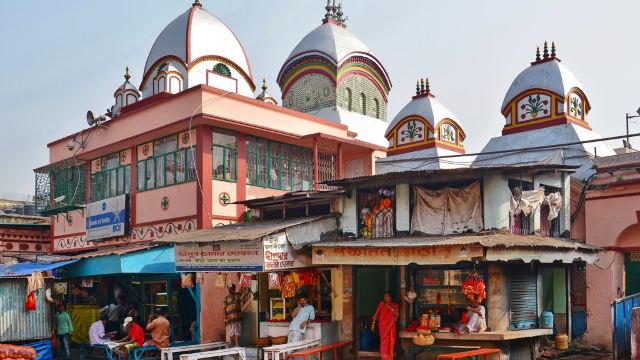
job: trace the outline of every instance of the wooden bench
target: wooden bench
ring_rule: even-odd
[[[161,353],[160,360],[173,360],[173,355],[180,353],[202,351],[206,351],[224,349],[228,347],[228,343],[221,341],[216,342],[212,342],[199,344],[180,346],[171,347],[167,348],[162,348]]]
[[[158,358],[157,354],[159,353],[159,349],[154,346],[142,346],[129,350],[129,360],[157,360]],[[150,351],[152,355],[147,354],[146,356],[144,355]]]
[[[450,360],[461,359],[471,357],[476,359],[480,356],[483,356],[483,359],[487,360],[489,355],[497,354],[500,360],[501,353],[499,349],[485,348],[480,349],[467,351],[447,354],[438,355],[436,360]]]
[[[280,345],[276,345],[268,347],[263,348],[264,360],[280,360],[285,358],[287,353],[295,352],[295,351],[309,348],[321,345],[320,344],[320,339],[313,339],[297,342],[284,344]]]
[[[94,345],[86,344],[82,344],[80,348],[80,360],[93,359],[101,359],[113,360],[117,357],[107,345],[99,344]],[[97,350],[103,353],[103,356],[93,356],[93,351]]]
[[[305,360],[307,360],[307,356],[316,355],[314,354],[319,354],[319,359],[322,360],[322,353],[326,351],[333,351],[334,360],[338,360],[337,351],[338,348],[348,345],[352,343],[352,341],[342,341],[338,342],[309,348],[289,354],[287,357],[287,360],[297,357],[301,357]]]
[[[235,347],[233,348],[228,348],[224,349],[193,353],[191,354],[184,354],[180,355],[180,360],[190,360],[209,359],[222,357],[232,355],[237,355],[240,360],[246,360],[246,353],[244,348]]]
[[[423,346],[413,345],[409,345],[408,348],[408,354],[407,358],[410,360],[415,360],[418,354],[425,351],[431,353],[446,353],[454,351],[465,351],[481,349],[481,347],[477,346],[470,346],[438,345]]]

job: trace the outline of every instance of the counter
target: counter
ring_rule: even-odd
[[[305,340],[320,339],[322,344],[327,344],[339,341],[339,322],[323,321],[315,321],[308,324],[305,335]],[[287,336],[290,322],[286,321],[264,321],[260,323],[260,337],[265,337],[269,336],[273,337],[282,336]]]
[[[437,339],[445,340],[490,341],[506,341],[518,339],[553,335],[553,329],[528,329],[526,330],[494,332],[470,333],[466,334],[450,333],[441,333],[435,332],[431,334]],[[403,338],[411,339],[418,334],[415,332],[400,332],[399,337]]]

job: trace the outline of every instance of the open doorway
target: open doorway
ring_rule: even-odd
[[[355,307],[354,312],[355,317],[353,334],[356,345],[355,347],[358,352],[379,352],[379,339],[377,333],[372,334],[374,335],[370,342],[366,335],[362,336],[363,332],[367,332],[370,327],[372,318],[380,301],[382,301],[384,293],[389,290],[392,294],[395,302],[399,303],[398,296],[398,272],[396,267],[388,266],[362,266],[360,267],[354,267],[354,303]]]

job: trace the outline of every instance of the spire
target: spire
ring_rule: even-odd
[[[560,62],[561,60],[556,57],[556,48],[555,41],[552,41],[551,46],[550,53],[549,50],[548,41],[544,41],[543,49],[542,58],[540,52],[540,47],[538,46],[536,50],[536,56],[535,61],[530,64],[534,65],[554,60]]]
[[[130,78],[128,65],[125,70],[125,72],[124,77],[127,82]]]
[[[556,50],[555,41],[552,42],[551,53],[551,58],[555,58],[556,56]]]
[[[263,78],[263,79],[262,89],[265,93],[267,89],[268,88],[266,82],[266,78]]]
[[[419,95],[420,93],[420,82],[418,79],[416,82],[416,95]]]
[[[429,96],[433,97],[433,94],[431,94],[430,89],[430,83],[428,78],[422,78],[416,81],[416,95],[412,98],[414,99],[422,97]]]
[[[544,43],[543,53],[543,57],[544,59],[548,59],[549,58],[548,45],[546,40]]]
[[[338,25],[346,28],[346,22],[348,18],[347,17],[343,17],[344,13],[342,10],[342,5],[341,3],[337,5],[335,0],[327,0],[327,3],[325,7],[326,12],[323,20],[322,21],[323,24],[330,23]]]
[[[194,4],[193,2],[192,7],[198,7],[202,8],[202,4],[201,4],[200,0],[194,0]]]
[[[537,46],[536,53],[536,62],[541,60],[540,53],[540,48],[541,47]]]
[[[425,85],[425,91],[428,93],[430,93],[430,83],[428,78],[426,78]]]

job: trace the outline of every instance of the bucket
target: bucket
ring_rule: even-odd
[[[370,350],[373,348],[374,344],[373,334],[370,329],[366,328],[361,330],[360,335],[359,349],[362,350]]]
[[[541,327],[547,329],[553,329],[554,321],[554,316],[552,312],[548,311],[543,311],[540,317]]]
[[[567,350],[569,346],[568,345],[568,336],[565,334],[558,334],[555,338],[555,345],[558,350]]]

